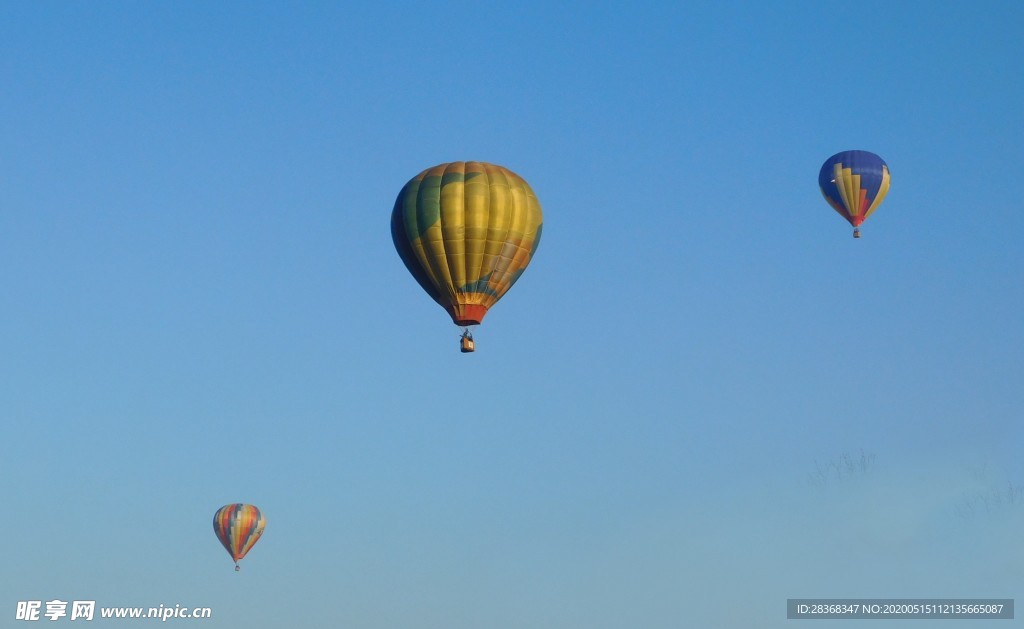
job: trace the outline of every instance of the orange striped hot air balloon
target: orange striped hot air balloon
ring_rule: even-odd
[[[238,562],[244,557],[260,538],[264,530],[266,521],[258,508],[248,504],[236,503],[223,506],[216,512],[213,521],[213,528],[218,538],[234,561],[236,572],[240,569]]]

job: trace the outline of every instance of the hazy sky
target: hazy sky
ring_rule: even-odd
[[[169,620],[167,626],[530,629],[786,627],[786,598],[1019,598],[1024,584],[1024,332],[1024,250],[1017,173],[1024,160],[1024,6],[1018,2],[689,2],[665,3],[21,2],[0,2],[0,540],[0,625],[12,624],[18,600],[95,600],[98,606],[209,606],[212,620]],[[544,208],[544,238],[528,271],[477,331],[478,352],[462,356],[451,320],[412,280],[390,242],[389,215],[401,185],[426,167],[457,160],[484,160],[508,167],[529,181]],[[890,164],[893,188],[858,240],[817,190],[817,171],[828,156],[848,148],[875,151]],[[268,520],[266,534],[236,572],[210,526],[214,510],[232,501],[258,504]]]

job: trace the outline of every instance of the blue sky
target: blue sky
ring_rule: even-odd
[[[1020,3],[694,2],[628,7],[620,3],[160,3],[8,2],[0,5],[0,492],[5,509],[1,612],[11,619],[18,600],[95,600],[100,606],[211,606],[205,627],[339,626],[367,628],[784,627],[786,597],[1017,597],[1024,581],[1022,426],[1024,355],[1022,226],[1015,172],[1024,159]],[[477,330],[478,352],[461,356],[455,326],[410,278],[390,243],[389,211],[404,182],[428,166],[460,159],[503,164],[528,180],[545,208],[544,238],[530,269]],[[848,148],[872,150],[889,162],[893,188],[857,242],[816,188],[823,160]],[[216,508],[237,501],[259,505],[268,529],[236,575],[210,526]]]

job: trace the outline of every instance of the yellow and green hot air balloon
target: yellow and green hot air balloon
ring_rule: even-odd
[[[480,324],[488,311],[512,286],[526,269],[540,242],[543,218],[537,197],[524,179],[504,167],[483,162],[451,162],[426,169],[407,183],[397,197],[392,214],[391,228],[394,244],[406,267],[424,290],[447,311],[456,325],[467,327],[462,339],[462,352],[473,351],[474,346],[468,326]]]

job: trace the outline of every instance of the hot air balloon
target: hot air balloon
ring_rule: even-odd
[[[391,217],[391,227],[393,242],[404,264],[425,292],[447,311],[455,324],[466,328],[461,337],[461,351],[474,352],[475,344],[468,326],[480,324],[488,311],[512,286],[526,269],[540,242],[543,221],[541,206],[526,180],[504,167],[483,162],[451,162],[426,169],[407,183],[397,197]]]
[[[838,153],[825,161],[819,173],[819,184],[821,191],[828,203],[854,227],[853,237],[860,238],[859,227],[879,206],[887,194],[890,184],[890,174],[887,164],[877,155],[867,151],[853,150]]]
[[[213,520],[213,528],[218,538],[234,561],[236,571],[240,570],[238,563],[249,551],[260,538],[264,530],[266,521],[258,508],[248,504],[236,503],[227,505],[217,510]]]

